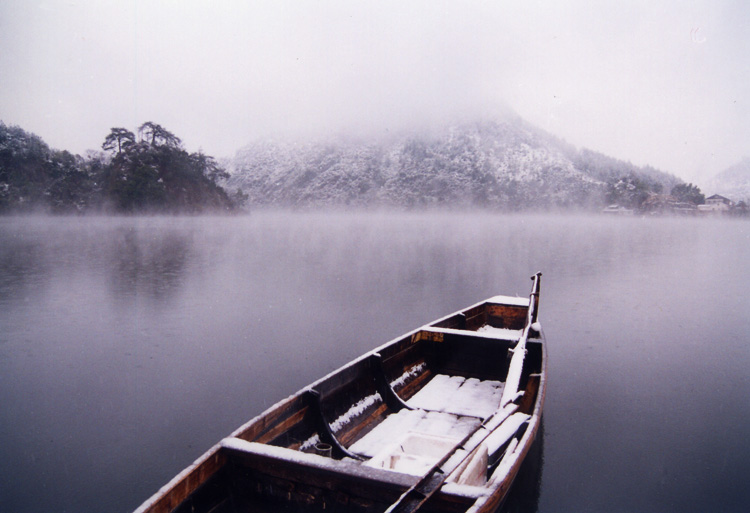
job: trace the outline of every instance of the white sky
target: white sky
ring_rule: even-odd
[[[155,121],[182,138],[187,149],[225,158],[256,138],[285,133],[315,135],[352,131],[366,135],[426,126],[461,116],[469,118],[501,110],[504,103],[532,123],[574,143],[638,164],[649,164],[690,181],[704,179],[750,154],[750,3],[744,0],[666,1],[437,1],[379,0],[159,1],[60,1],[0,0],[0,120],[40,135],[53,147],[79,153],[99,147],[112,126],[134,129],[144,121]]]

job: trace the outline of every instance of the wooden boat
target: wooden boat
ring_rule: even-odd
[[[537,316],[541,273],[536,274],[530,298],[496,296],[417,329],[386,344],[357,359],[268,409],[217,444],[137,509],[137,513],[261,511],[422,512],[491,512],[500,507],[539,429],[545,392],[546,346]]]

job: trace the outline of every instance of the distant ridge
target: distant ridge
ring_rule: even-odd
[[[750,157],[745,157],[739,162],[731,166],[718,174],[708,182],[707,189],[714,193],[724,196],[736,202],[741,201],[750,202]]]
[[[649,167],[638,167],[589,150],[579,150],[514,116],[500,121],[483,121],[458,124],[432,130],[427,134],[412,133],[377,141],[353,141],[340,138],[322,141],[295,142],[280,140],[258,141],[243,147],[226,166],[230,176],[227,185],[229,189],[241,188],[249,197],[248,205],[316,207],[337,206],[374,207],[378,206],[415,207],[481,207],[505,210],[597,209],[612,201],[626,203],[628,191],[633,188],[665,194],[682,180]]]

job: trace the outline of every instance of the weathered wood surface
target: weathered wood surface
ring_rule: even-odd
[[[134,513],[168,513],[172,511],[226,464],[226,456],[215,446],[213,449],[204,455],[192,465],[182,472],[166,485],[149,500],[138,508]]]

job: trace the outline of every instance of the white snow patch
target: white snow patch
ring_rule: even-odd
[[[452,438],[410,431],[400,438],[385,447],[374,457],[365,463],[368,466],[390,470],[413,475],[423,475],[446,454],[453,449],[461,440]]]
[[[489,303],[493,303],[506,305],[528,307],[530,302],[528,297],[518,297],[498,295],[491,298],[486,301]]]
[[[422,363],[415,365],[410,369],[403,374],[398,378],[390,383],[392,388],[396,388],[401,386],[405,384],[410,379],[417,376],[423,371],[427,364],[423,362]]]
[[[477,336],[485,338],[498,339],[502,339],[512,341],[517,341],[520,337],[522,333],[522,330],[511,330],[497,329],[493,328],[493,329],[485,331],[476,330],[472,332]],[[451,328],[443,328],[431,326],[424,331],[428,331],[438,333],[462,335],[466,335],[467,330],[462,330]]]
[[[449,438],[460,441],[480,425],[479,419],[468,417],[461,417],[447,413],[403,409],[397,413],[389,415],[387,418],[349,448],[352,452],[371,458],[380,452],[384,447],[388,446],[408,432],[419,433],[435,436]]]
[[[527,422],[530,416],[522,413],[515,413],[506,419],[485,441],[489,454],[492,454],[499,450],[510,438],[514,436],[523,423]]]
[[[488,451],[485,443],[481,443],[451,474],[448,479],[449,482],[456,482],[460,484],[481,485],[486,482],[488,463]],[[467,451],[461,451],[464,453]]]
[[[488,481],[488,486],[492,486],[498,482],[502,482],[506,477],[513,465],[517,460],[520,454],[516,452],[518,445],[518,438],[513,438],[509,444],[505,454]]]
[[[424,387],[407,402],[409,406],[422,409],[484,418],[489,416],[499,408],[504,385],[501,381],[487,380],[481,381],[475,378],[468,378],[438,374]]]
[[[328,460],[325,457],[313,454],[303,453],[298,451],[287,449],[287,448],[252,442],[233,437],[223,438],[220,444],[224,448],[241,452],[249,452],[262,454],[289,461],[300,463],[318,462],[323,464]]]
[[[329,425],[334,433],[338,432],[355,418],[363,413],[370,407],[378,402],[382,402],[382,398],[379,393],[375,393],[360,400],[332,422]],[[391,387],[397,387],[403,385],[410,379],[416,376],[422,372],[427,365],[423,362],[413,366],[405,372],[398,378],[390,383]],[[304,451],[313,447],[320,442],[319,436],[315,434],[303,442],[300,446],[299,450]]]
[[[321,440],[317,434],[316,434],[306,440],[300,445],[299,449],[300,451],[304,451],[313,447],[318,444]]]
[[[329,425],[333,433],[336,433],[358,416],[365,412],[368,408],[378,402],[383,402],[379,393],[375,393],[364,398],[356,403],[348,409],[345,413],[341,415]],[[299,450],[304,451],[314,446],[321,441],[319,435],[315,434],[306,440],[300,445]]]
[[[329,425],[334,433],[338,432],[343,427],[351,422],[351,420],[362,414],[371,406],[378,402],[382,402],[382,398],[378,392],[368,396],[367,396],[356,403]]]
[[[515,340],[519,339],[521,334],[521,330],[516,330],[504,328],[497,328],[487,324],[488,325],[484,325],[477,329],[477,333],[487,334],[492,336],[496,338],[501,338],[506,339]]]
[[[486,494],[488,490],[482,486],[475,486],[450,482],[446,482],[441,488],[441,492],[471,499],[476,499]]]

